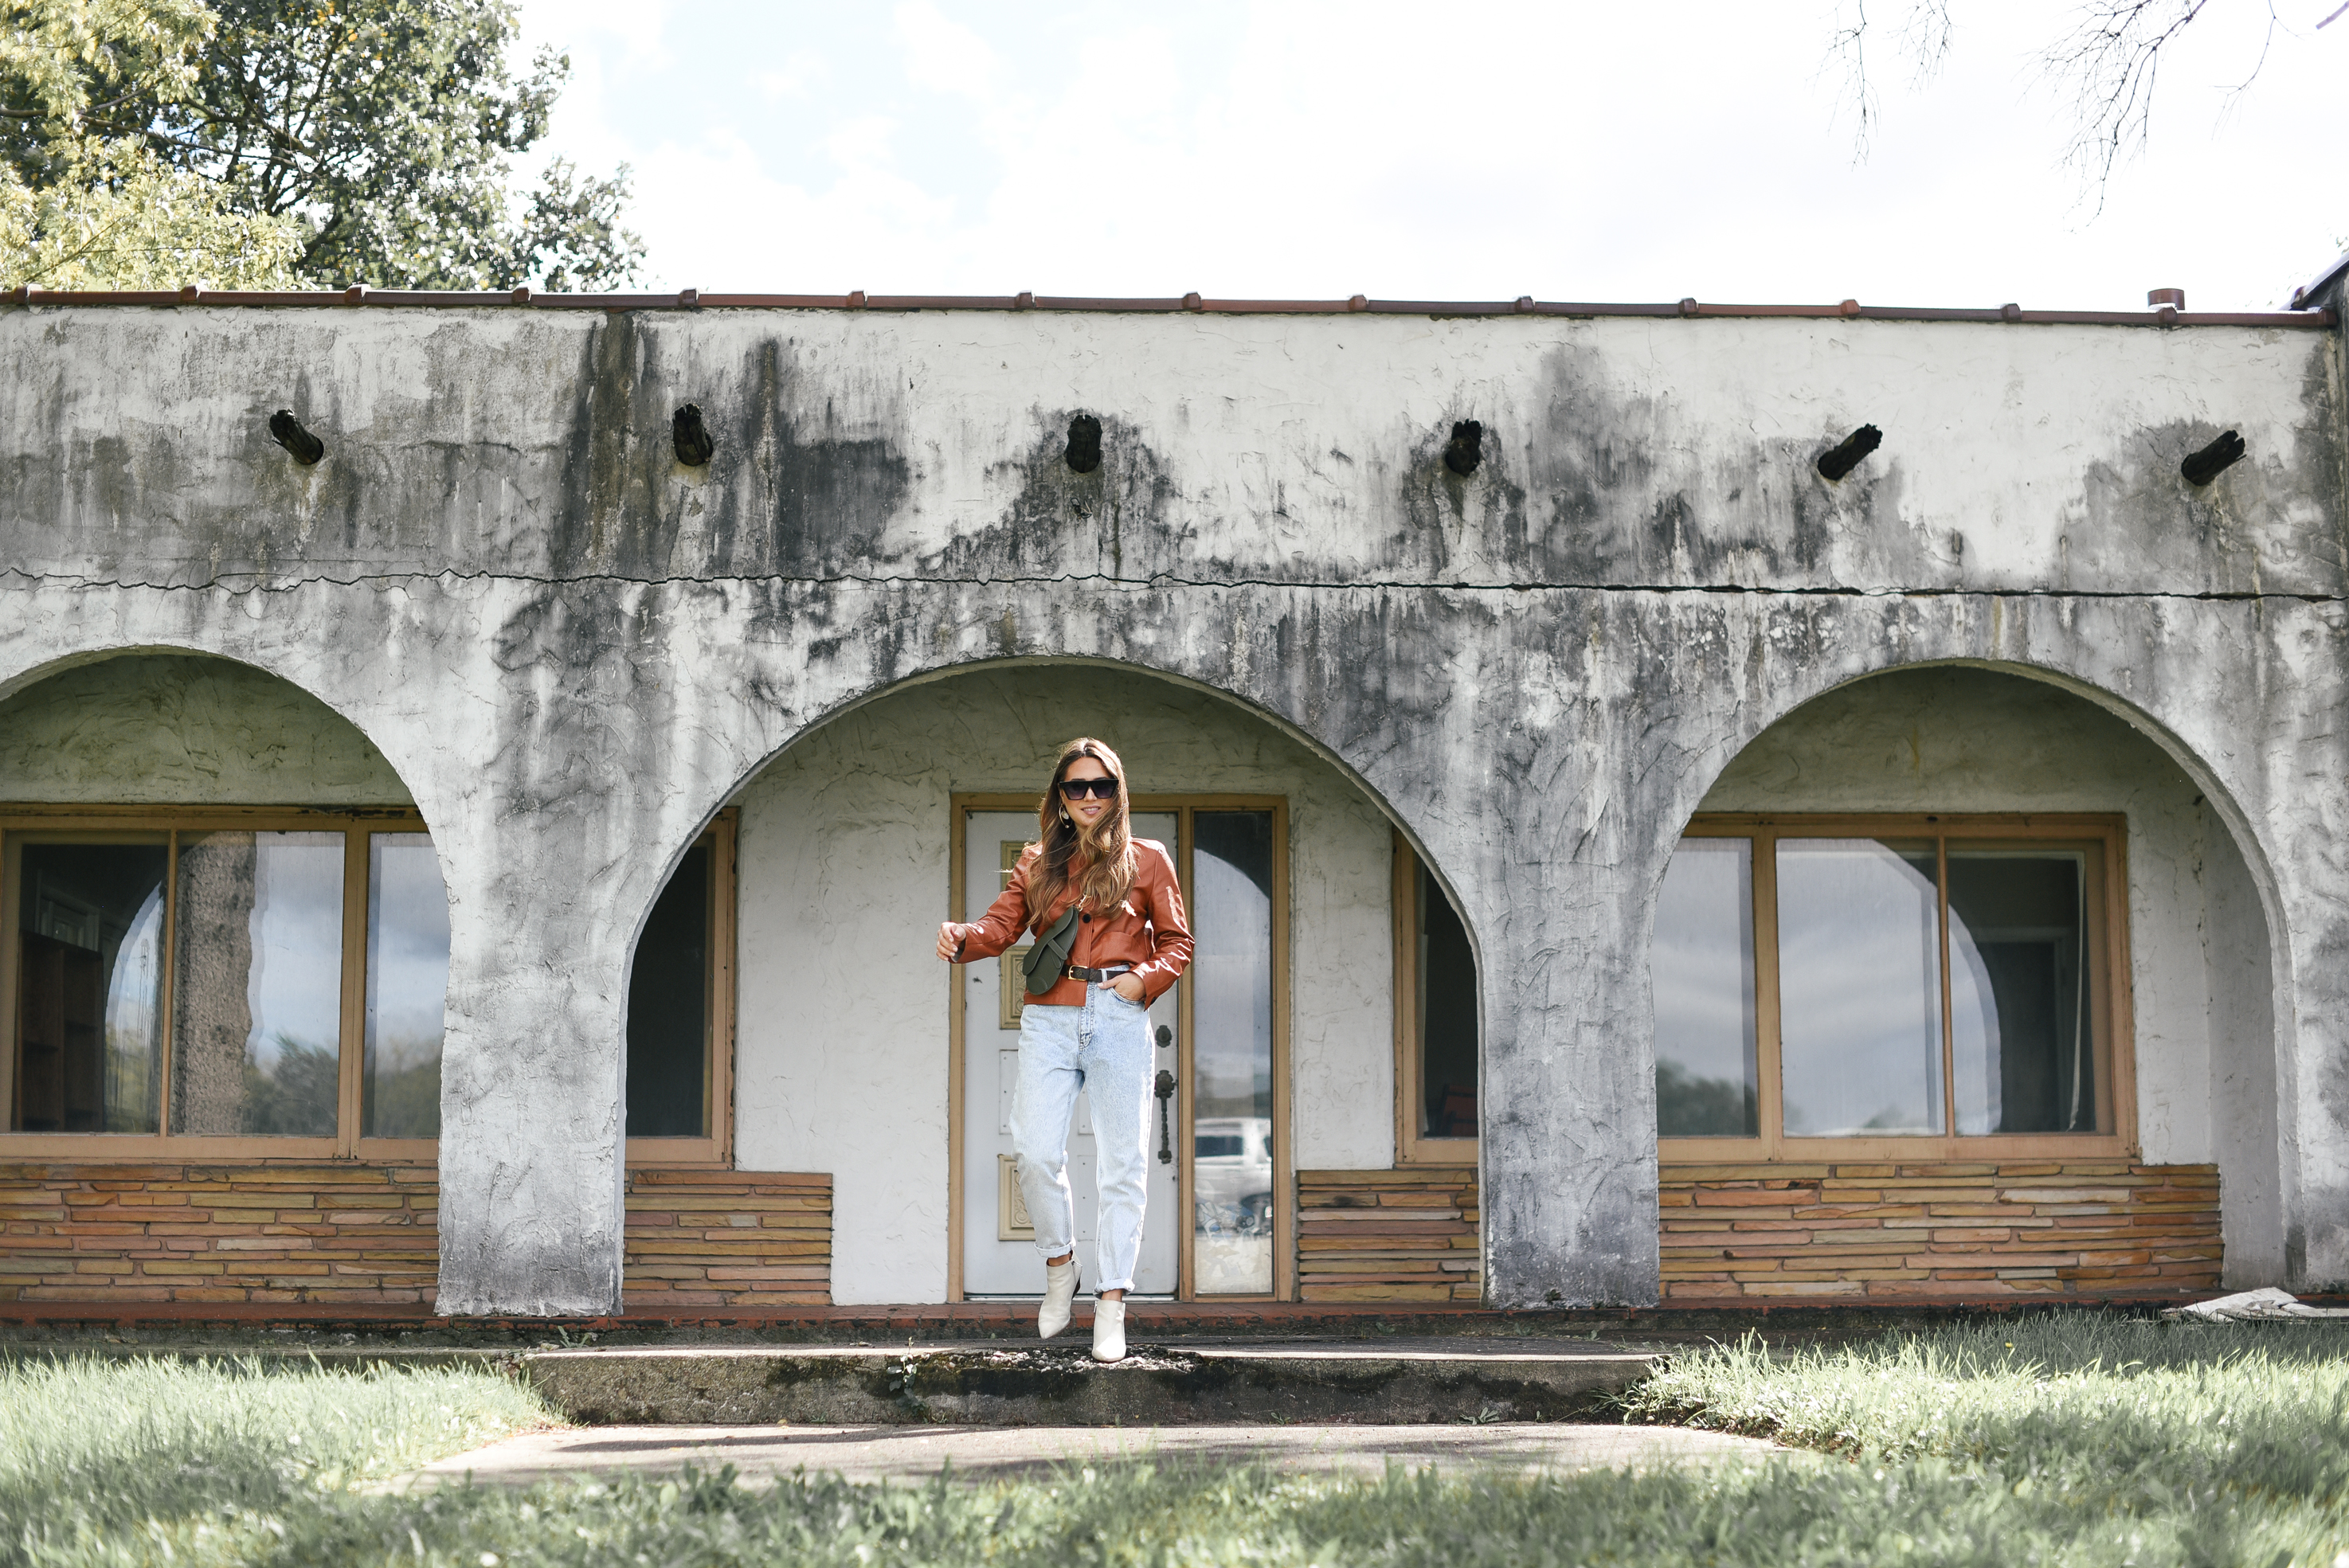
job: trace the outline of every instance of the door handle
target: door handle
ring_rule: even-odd
[[[1161,1049],[1171,1047],[1174,1043],[1174,1031],[1170,1026],[1160,1024],[1155,1030],[1155,1044]]]
[[[1176,1088],[1176,1079],[1170,1070],[1159,1069],[1154,1081],[1154,1093],[1159,1104],[1161,1129],[1161,1141],[1157,1158],[1160,1163],[1171,1163],[1173,1160],[1168,1107]]]

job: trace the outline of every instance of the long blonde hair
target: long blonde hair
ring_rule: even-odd
[[[1132,886],[1136,870],[1130,831],[1128,794],[1124,769],[1115,751],[1101,740],[1081,737],[1067,743],[1061,749],[1039,810],[1040,852],[1030,873],[1027,894],[1031,921],[1040,926],[1055,907],[1071,880],[1072,864],[1081,865],[1078,886],[1081,901],[1097,913],[1122,903]],[[1060,787],[1075,760],[1090,757],[1106,769],[1118,789],[1102,815],[1088,828],[1080,828],[1061,797]]]

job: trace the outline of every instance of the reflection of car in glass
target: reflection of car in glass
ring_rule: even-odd
[[[1271,1120],[1268,1118],[1204,1118],[1195,1123],[1194,1155],[1194,1191],[1197,1229],[1206,1234],[1269,1235],[1272,1223],[1272,1192]]]

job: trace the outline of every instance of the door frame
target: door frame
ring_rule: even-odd
[[[1210,1296],[1211,1301],[1293,1300],[1296,1296],[1296,1226],[1289,1106],[1289,876],[1287,798],[1281,795],[1211,793],[1133,795],[1128,803],[1131,813],[1173,813],[1178,820],[1174,861],[1186,913],[1195,902],[1190,882],[1194,813],[1202,810],[1261,810],[1272,815],[1273,920],[1271,925],[1273,1158],[1276,1215],[1273,1291],[1266,1295]],[[946,982],[948,1018],[948,1150],[947,1301],[964,1301],[965,1010],[958,965],[948,965]],[[947,920],[967,923],[968,818],[972,812],[1035,812],[1037,796],[999,792],[952,792],[949,797],[950,839]],[[1189,987],[1180,987],[1177,1001],[1176,1119],[1186,1130],[1192,1124],[1193,1006]],[[1186,1132],[1177,1146],[1178,1219],[1191,1220],[1195,1144]],[[1178,1301],[1198,1300],[1195,1288],[1192,1226],[1186,1223],[1178,1248]]]

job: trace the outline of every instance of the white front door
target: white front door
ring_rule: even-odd
[[[1011,1171],[1009,1114],[1017,1070],[1022,946],[1001,957],[961,966],[964,1036],[963,1288],[967,1296],[1041,1295],[1043,1274]],[[1177,1291],[1179,1240],[1185,1220],[1179,1202],[1179,1105],[1164,1102],[1165,1133],[1162,1150],[1160,1105],[1154,1105],[1145,1222],[1135,1281],[1136,1294],[1172,1295]],[[966,920],[975,920],[1001,890],[1022,846],[1032,841],[1037,820],[1027,812],[971,812],[966,824]],[[1092,1130],[1087,1099],[1079,1095],[1068,1147],[1068,1175],[1073,1200],[1078,1259],[1088,1291],[1095,1273],[1092,1248],[1098,1208]],[[1177,985],[1161,996],[1150,1010],[1158,1068],[1176,1070]],[[1157,840],[1174,852],[1177,820],[1173,814],[1136,813],[1131,822],[1134,837]]]

